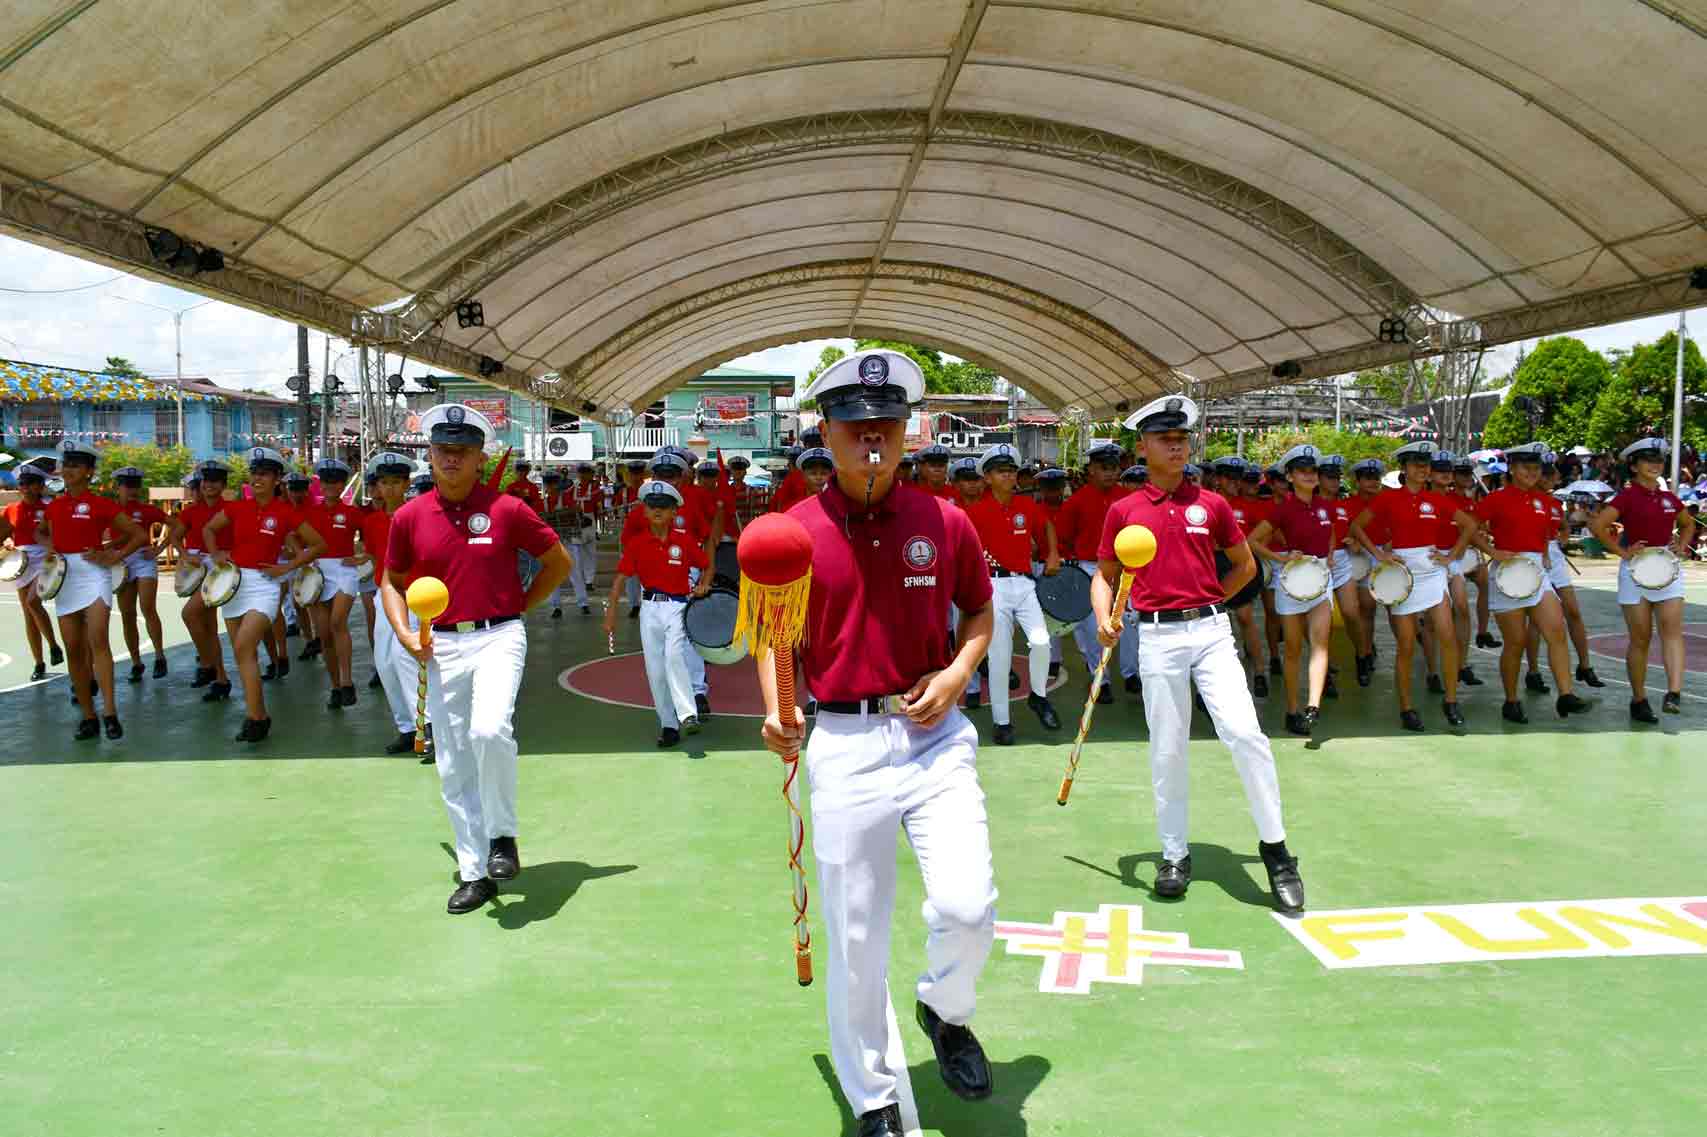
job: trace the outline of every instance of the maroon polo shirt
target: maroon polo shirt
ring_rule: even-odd
[[[1270,545],[1271,552],[1283,547],[1301,552],[1310,556],[1326,558],[1332,550],[1335,513],[1331,502],[1313,496],[1308,505],[1294,493],[1275,504],[1266,519],[1270,527],[1284,540]]]
[[[1116,561],[1115,537],[1126,525],[1139,524],[1148,527],[1156,538],[1156,553],[1149,565],[1136,571],[1130,594],[1130,607],[1143,612],[1178,610],[1225,602],[1226,596],[1216,571],[1215,552],[1242,544],[1245,540],[1230,505],[1224,497],[1184,479],[1171,494],[1151,481],[1111,506],[1104,521],[1097,559]]]
[[[788,514],[806,527],[813,540],[813,573],[805,642],[798,650],[807,685],[818,701],[841,702],[905,692],[923,675],[946,667],[953,661],[945,634],[951,602],[963,612],[979,611],[990,603],[992,590],[981,544],[969,518],[952,504],[913,488],[898,485],[868,514],[832,481],[822,493],[795,504]]]
[[[1606,504],[1617,511],[1617,519],[1623,527],[1621,542],[1626,549],[1640,542],[1650,546],[1666,546],[1672,541],[1683,506],[1679,498],[1669,491],[1644,489],[1638,482],[1632,481]]]
[[[516,554],[518,548],[540,558],[558,542],[555,534],[523,498],[477,485],[463,501],[454,504],[442,500],[436,489],[404,504],[393,516],[385,557],[386,570],[411,577],[434,576],[446,583],[450,599],[449,607],[434,622],[442,624],[520,614],[523,598]]]

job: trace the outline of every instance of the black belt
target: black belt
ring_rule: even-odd
[[[444,633],[462,633],[475,631],[498,626],[521,619],[521,615],[508,615],[484,619],[432,625],[434,631]]]
[[[1208,605],[1194,608],[1153,612],[1135,612],[1138,621],[1160,624],[1182,622],[1211,617],[1222,614],[1228,610],[1222,603],[1213,603]]]
[[[899,703],[903,696],[897,695],[871,697],[853,701],[818,701],[817,710],[821,713],[845,714],[856,715],[861,713],[876,714],[900,714],[905,712]]]
[[[1031,574],[1011,571],[1006,569],[992,566],[990,570],[990,574],[992,578],[1010,578],[1023,576],[1027,577]]]
[[[679,603],[686,603],[690,597],[684,594],[680,595],[668,593],[656,590],[645,590],[642,594],[643,599],[651,601],[671,601]]]

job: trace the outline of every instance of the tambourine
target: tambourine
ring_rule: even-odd
[[[1681,571],[1681,561],[1667,548],[1649,547],[1630,558],[1630,575],[1635,584],[1642,588],[1650,590],[1662,590],[1671,586],[1677,579]]]
[[[1374,566],[1374,560],[1362,551],[1348,551],[1348,558],[1350,573],[1350,579],[1354,581],[1362,581],[1368,578]]]
[[[1513,600],[1522,600],[1534,596],[1541,588],[1545,578],[1543,566],[1535,560],[1525,557],[1515,557],[1509,560],[1496,562],[1491,572],[1492,584],[1504,596]]]
[[[1407,565],[1400,561],[1379,563],[1372,569],[1369,579],[1371,592],[1378,602],[1391,607],[1401,604],[1409,598],[1415,583],[1413,574]]]
[[[1320,558],[1307,556],[1283,562],[1278,571],[1278,585],[1293,601],[1306,602],[1318,599],[1327,592],[1332,577],[1327,563]]]
[[[174,592],[181,598],[188,598],[198,590],[208,572],[208,561],[200,559],[191,561],[187,558],[181,561],[174,578]]]
[[[28,554],[21,548],[13,548],[0,555],[0,583],[8,583],[16,581],[21,578],[28,568],[29,561]]]
[[[373,581],[375,573],[374,561],[370,559],[358,564],[355,568],[355,574],[359,583],[367,583]]]
[[[292,598],[298,606],[305,607],[319,602],[323,591],[324,583],[324,574],[317,564],[309,564],[300,569],[290,585]]]
[[[62,555],[55,553],[48,553],[44,559],[36,583],[37,595],[44,600],[51,600],[55,598],[63,586],[67,575],[68,563]]]
[[[200,585],[200,594],[205,606],[214,609],[221,607],[235,596],[241,583],[241,570],[234,564],[228,561],[207,570],[205,576]]]

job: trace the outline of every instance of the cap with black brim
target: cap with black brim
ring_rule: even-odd
[[[905,388],[891,384],[879,387],[840,387],[819,397],[819,409],[826,418],[838,421],[905,420],[910,417],[910,406]]]

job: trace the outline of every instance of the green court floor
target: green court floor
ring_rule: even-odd
[[[556,682],[563,669],[606,652],[592,618],[530,619],[530,663],[519,707],[523,872],[485,912],[446,917],[453,866],[434,772],[378,753],[391,731],[374,693],[340,716],[322,710],[323,678],[307,664],[271,689],[275,733],[263,749],[238,749],[239,704],[207,709],[186,688],[192,661],[171,613],[173,678],[122,690],[125,742],[76,744],[64,678],[31,687],[15,598],[0,601],[0,834],[15,856],[1,875],[0,1134],[10,1137],[408,1135],[833,1135],[852,1131],[828,1065],[822,990],[793,983],[778,763],[758,747],[755,719],[717,717],[689,750],[656,751],[653,714],[579,698]],[[1270,914],[1252,826],[1230,760],[1200,716],[1194,748],[1194,887],[1182,903],[1156,901],[1148,889],[1158,857],[1137,705],[1101,707],[1070,807],[1053,804],[1071,732],[1045,738],[1023,706],[1014,710],[1021,746],[981,750],[1003,920],[1038,924],[1112,904],[1140,906],[1144,929],[1188,934],[1193,949],[1242,953],[1243,970],[1149,965],[1140,986],[1093,982],[1087,995],[1040,992],[1040,959],[996,950],[982,979],[976,1027],[996,1066],[995,1100],[971,1106],[949,1097],[911,1020],[910,978],[922,967],[921,887],[904,848],[891,979],[926,1131],[965,1137],[1163,1135],[1549,1137],[1699,1134],[1707,1117],[1707,954],[1617,954],[1329,970]],[[1630,730],[1619,647],[1610,644],[1595,712],[1563,723],[1535,696],[1528,729],[1501,725],[1497,684],[1464,696],[1472,732],[1454,739],[1427,700],[1428,735],[1401,735],[1387,688],[1356,689],[1342,641],[1346,688],[1309,745],[1280,733],[1281,699],[1267,699],[1293,850],[1300,855],[1312,911],[1533,901],[1707,897],[1707,674],[1690,675],[1682,716]],[[1591,567],[1580,590],[1595,635],[1623,632],[1604,566]],[[1707,575],[1693,569],[1688,622],[1707,625]],[[1057,706],[1074,719],[1085,683],[1075,662]],[[623,621],[619,651],[636,649],[635,624]]]

